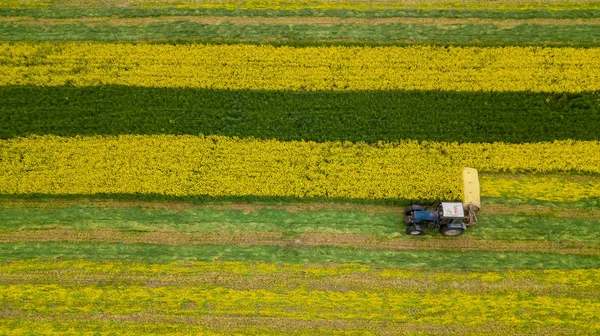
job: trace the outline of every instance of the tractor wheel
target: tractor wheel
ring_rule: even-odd
[[[405,209],[405,215],[409,215],[414,211],[420,211],[424,209],[419,205],[411,205]]]
[[[407,233],[410,235],[420,235],[424,233],[425,232],[423,227],[420,225],[415,224],[407,227]]]
[[[464,233],[465,230],[461,228],[449,228],[445,225],[444,225],[440,227],[440,233],[444,236],[458,236]]]

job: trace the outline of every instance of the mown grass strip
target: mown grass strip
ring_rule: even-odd
[[[327,245],[326,236],[331,235],[331,244],[374,244],[383,248],[435,248],[438,243],[440,249],[449,244],[457,248],[469,249],[470,246],[485,250],[485,243],[472,242],[470,238],[499,241],[506,240],[535,240],[543,242],[541,246],[530,244],[533,249],[553,248],[566,250],[586,247],[557,242],[577,241],[600,244],[600,221],[572,218],[578,215],[571,210],[571,218],[547,216],[506,215],[500,216],[480,214],[479,218],[480,224],[467,231],[464,236],[456,240],[424,241],[418,238],[439,238],[438,233],[432,230],[423,237],[410,237],[404,235],[403,207],[387,209],[387,213],[370,214],[353,210],[321,209],[317,211],[308,211],[301,206],[284,209],[261,209],[260,205],[232,206],[228,209],[215,209],[187,206],[182,209],[177,205],[163,209],[112,207],[78,205],[55,207],[51,204],[44,208],[0,206],[0,215],[3,219],[0,229],[5,241],[12,232],[18,231],[26,239],[28,235],[25,230],[46,230],[57,229],[79,231],[82,240],[93,230],[116,230],[115,236],[107,232],[99,235],[97,239],[142,239],[132,233],[164,233],[165,239],[177,237],[174,232],[201,234],[182,239],[182,243],[198,243],[228,238],[236,241],[234,233],[274,233],[278,235],[262,237],[272,243],[293,244],[295,239],[300,239],[303,245],[310,244],[310,240],[319,245]],[[216,236],[201,236],[212,231]],[[61,234],[54,239],[67,240]],[[506,242],[496,242],[508,249]],[[323,234],[322,238],[311,234]],[[220,239],[218,233],[225,234]],[[151,239],[152,234],[145,239]],[[526,243],[522,248],[528,248]]]
[[[242,232],[238,233],[222,232],[159,232],[137,233],[125,232],[117,230],[103,229],[91,231],[82,231],[59,229],[50,229],[46,230],[24,230],[16,232],[0,232],[0,242],[63,242],[86,243],[135,243],[181,246],[186,245],[229,245],[250,246],[259,245],[263,246],[326,247],[345,247],[373,250],[411,251],[415,250],[440,251],[484,251],[507,252],[528,252],[593,255],[600,257],[600,244],[576,242],[560,242],[552,241],[528,242],[518,241],[469,239],[464,237],[454,240],[435,238],[425,240],[421,239],[385,238],[375,235],[320,233],[305,233],[295,234],[291,236],[281,232]]]
[[[305,248],[261,246],[212,245],[178,246],[143,244],[101,243],[34,243],[0,243],[3,252],[0,256],[0,260],[7,262],[26,259],[51,259],[74,260],[82,259],[93,261],[107,260],[138,261],[162,263],[177,261],[209,261],[213,260],[236,261],[245,261],[250,260],[275,263],[357,263],[383,267],[434,269],[565,269],[600,268],[600,258],[592,255],[569,255],[546,253],[500,252],[472,251],[459,252],[453,251],[398,251],[324,247],[314,248]]]
[[[506,10],[471,10],[435,9],[369,10],[327,9],[323,10],[307,8],[298,10],[273,10],[267,9],[261,10],[243,9],[193,8],[102,8],[14,8],[0,7],[0,16],[7,17],[25,17],[59,19],[112,17],[125,18],[138,18],[176,16],[190,16],[209,17],[213,16],[246,17],[329,17],[352,18],[439,18],[462,19],[466,18],[527,20],[528,19],[595,19],[600,18],[600,11],[589,9],[544,10],[540,9]]]
[[[0,47],[0,71],[6,75],[0,78],[0,85],[77,86],[119,85],[153,87],[188,87],[235,90],[349,91],[395,90],[485,91],[582,92],[600,90],[600,48],[581,49],[573,48],[510,47],[504,48],[447,48],[426,46],[400,47],[311,47],[303,48],[245,45],[147,45],[91,43],[2,43]]]
[[[153,22],[142,24],[115,24],[111,22],[92,25],[86,23],[50,24],[39,23],[29,24],[9,22],[0,22],[0,40],[9,41],[101,41],[108,42],[170,40],[205,43],[222,41],[257,42],[281,45],[288,41],[297,42],[308,42],[321,41],[331,45],[353,43],[363,43],[367,45],[389,45],[426,44],[473,46],[485,45],[512,46],[537,45],[550,46],[580,46],[591,47],[600,45],[600,25],[539,25],[527,23],[508,28],[499,27],[495,24],[462,24],[439,27],[435,25],[393,23],[387,24],[348,24],[344,23],[328,25],[302,24],[233,24],[228,22],[216,24],[200,23],[182,20],[171,22]]]
[[[550,94],[526,92],[504,92],[392,91],[340,92],[239,91],[178,88],[150,88],[121,86],[67,87],[8,86],[0,88],[0,138],[9,138],[18,136],[51,134],[63,136],[86,135],[153,134],[196,134],[248,137],[264,139],[328,141],[362,141],[373,143],[380,141],[417,140],[476,142],[507,142],[511,143],[565,140],[598,140],[597,127],[600,123],[600,92],[588,92],[573,94]],[[455,123],[445,122],[454,119],[461,120]]]
[[[599,326],[588,323],[600,306],[597,300],[582,298],[537,297],[528,293],[516,293],[511,295],[485,294],[474,295],[454,290],[448,290],[441,293],[434,292],[418,293],[387,290],[375,291],[313,291],[305,289],[255,290],[237,290],[224,287],[202,286],[194,287],[100,286],[72,287],[55,285],[0,285],[5,294],[3,301],[17,311],[51,314],[56,313],[82,313],[99,312],[114,315],[138,314],[148,311],[161,314],[173,314],[198,317],[205,314],[289,318],[304,320],[324,319],[329,320],[354,320],[366,315],[370,320],[400,322],[410,321],[417,324],[444,325],[465,325],[482,326],[493,322],[510,327],[529,327],[531,318],[540,321],[539,327],[565,327],[581,331],[596,332]],[[544,319],[550,313],[554,319]],[[522,310],[527,310],[528,314],[524,316]],[[435,319],[430,315],[435,312]]]

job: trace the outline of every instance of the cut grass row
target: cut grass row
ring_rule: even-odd
[[[404,220],[401,206],[395,212],[372,214],[350,210],[289,211],[280,209],[258,209],[252,212],[245,210],[229,210],[192,207],[183,210],[169,209],[154,209],[138,207],[112,207],[76,205],[55,208],[51,205],[43,208],[16,206],[0,206],[0,215],[3,219],[0,229],[5,241],[15,231],[27,239],[27,230],[42,230],[38,239],[43,239],[45,230],[68,230],[63,233],[80,232],[82,240],[93,231],[118,230],[130,239],[144,239],[136,235],[144,233],[162,233],[167,240],[170,233],[199,233],[195,237],[196,244],[210,240],[211,236],[202,237],[202,233],[214,232],[212,238],[216,241],[228,238],[232,244],[236,239],[235,233],[277,233],[270,236],[263,236],[263,240],[269,239],[293,245],[296,238],[302,241],[301,234],[307,234],[306,239],[314,233],[313,240],[320,238],[321,244],[325,244],[327,236],[346,235],[346,239],[355,239],[359,242],[386,245],[395,243],[434,248],[439,243],[442,248],[446,245],[441,241],[426,242],[439,235],[435,231],[428,234],[425,241],[404,235]],[[468,248],[471,239],[484,240],[535,240],[539,241],[600,243],[600,225],[598,220],[577,218],[577,212],[572,210],[571,218],[544,216],[479,215],[480,224],[464,234],[464,248]],[[182,242],[194,242],[193,236],[186,239],[182,236]],[[460,249],[462,238],[452,242]],[[111,234],[103,234],[96,239],[110,238]],[[338,237],[340,245],[344,243],[343,237]],[[338,239],[333,239],[332,244]]]
[[[220,232],[161,232],[135,233],[112,230],[81,231],[57,229],[33,230],[0,233],[0,242],[55,242],[88,243],[92,242],[167,245],[177,246],[190,245],[218,245],[259,246],[326,247],[354,248],[372,250],[410,251],[414,250],[427,251],[484,251],[507,252],[532,252],[566,254],[595,255],[600,258],[600,244],[583,242],[558,241],[538,241],[534,242],[495,240],[484,240],[464,238],[457,240],[451,240],[439,238],[424,240],[410,240],[399,238],[383,238],[371,235],[319,233],[306,233],[287,235],[281,232],[244,232],[240,233]]]
[[[237,17],[328,17],[351,18],[451,18],[457,19],[470,18],[493,19],[497,20],[508,19],[522,20],[533,19],[589,19],[600,18],[600,11],[592,9],[580,9],[550,10],[535,9],[517,10],[499,10],[489,9],[485,10],[429,9],[409,9],[397,10],[391,9],[375,11],[371,10],[359,11],[344,9],[329,9],[321,10],[308,8],[295,10],[251,10],[229,9],[177,8],[71,8],[66,9],[48,8],[16,8],[0,7],[0,16],[9,17],[19,16],[24,17],[61,19],[80,18],[114,17],[123,18],[136,18],[178,16],[220,17],[224,16]]]
[[[27,24],[8,22],[0,22],[0,40],[9,41],[119,41],[123,42],[150,41],[177,41],[177,43],[232,43],[239,42],[262,43],[280,45],[290,42],[295,45],[302,43],[308,45],[316,43],[334,45],[360,44],[365,45],[397,45],[420,44],[474,46],[524,46],[531,45],[593,47],[600,46],[600,25],[540,25],[524,23],[511,28],[505,28],[492,24],[464,24],[439,27],[435,25],[411,24],[340,24],[326,25],[296,24],[292,25],[268,24],[233,24],[229,23],[207,24],[188,21],[160,22],[143,24],[114,25],[110,23],[91,25],[83,23],[49,24],[38,22]]]
[[[308,262],[320,264],[335,263],[356,263],[384,267],[394,267],[410,269],[463,269],[467,270],[514,269],[575,269],[600,268],[600,259],[593,255],[543,253],[472,251],[402,251],[323,247],[305,248],[269,246],[207,245],[184,245],[180,246],[164,245],[109,243],[21,242],[0,244],[3,251],[0,260],[4,262],[33,259],[58,260],[82,260],[99,261],[103,260],[166,263],[177,261],[209,261],[213,260],[236,261],[254,261],[274,263],[304,263]]]
[[[328,141],[342,140],[375,143],[379,141],[417,140],[475,142],[506,142],[511,143],[562,140],[599,140],[597,128],[600,124],[600,94],[596,92],[568,93],[559,94],[520,92],[379,91],[355,92],[312,92],[224,90],[181,88],[150,88],[118,86],[69,87],[5,86],[0,88],[0,139],[19,136],[52,134],[61,136],[139,134],[196,134],[248,137],[264,139]]]

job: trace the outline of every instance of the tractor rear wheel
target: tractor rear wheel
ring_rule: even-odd
[[[450,228],[445,225],[444,225],[440,227],[440,233],[444,236],[458,236],[464,233],[465,230],[461,228]]]
[[[407,233],[410,235],[420,235],[424,233],[425,231],[423,227],[420,225],[414,224],[407,227]]]

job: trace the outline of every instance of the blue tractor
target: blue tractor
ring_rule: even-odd
[[[405,222],[407,226],[406,230],[409,235],[420,235],[424,233],[426,228],[436,228],[443,236],[458,236],[464,233],[468,226],[477,224],[477,219],[476,212],[481,208],[479,182],[477,170],[472,168],[463,168],[463,177],[464,191],[463,202],[443,202],[429,209],[425,209],[419,205],[413,205],[405,209]]]
[[[477,208],[475,205],[470,205],[465,209],[462,203],[458,202],[443,202],[431,209],[425,209],[419,205],[413,205],[405,209],[405,222],[407,226],[406,232],[411,235],[420,235],[424,233],[426,228],[436,228],[443,236],[459,236],[466,230],[467,226],[476,224],[477,218],[475,213]]]

